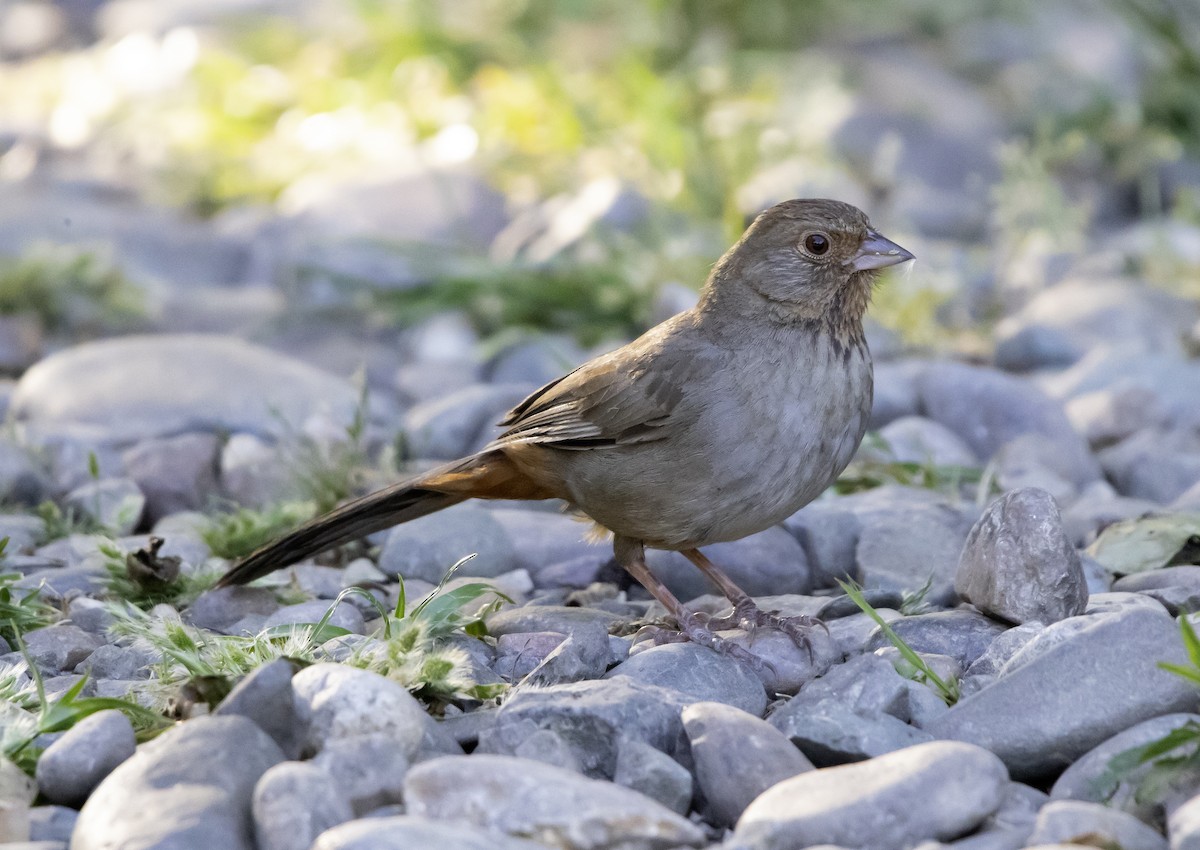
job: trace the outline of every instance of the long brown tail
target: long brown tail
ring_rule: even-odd
[[[292,532],[259,548],[237,564],[217,581],[215,588],[247,583],[305,558],[380,530],[433,513],[473,497],[490,498],[538,499],[551,497],[516,469],[504,454],[492,450],[457,461],[349,502],[324,515],[311,520]]]

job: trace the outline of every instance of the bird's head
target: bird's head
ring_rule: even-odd
[[[914,255],[872,230],[866,214],[852,205],[828,199],[797,199],[777,204],[758,215],[739,241],[716,264],[705,294],[705,300],[735,302],[741,310],[762,310],[779,321],[819,321],[837,332],[858,332],[869,300],[871,285],[881,269],[913,259]]]

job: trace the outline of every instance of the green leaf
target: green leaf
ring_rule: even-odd
[[[1113,574],[1124,575],[1165,567],[1187,559],[1190,553],[1200,551],[1200,514],[1189,513],[1150,516],[1114,523],[1103,530],[1086,551]]]
[[[300,635],[305,635],[308,643],[319,645],[329,640],[351,634],[348,629],[327,623],[292,623],[275,625],[259,632],[259,636],[265,639],[275,641],[287,640]]]
[[[488,594],[495,594],[505,601],[512,601],[492,586],[481,582],[472,582],[460,586],[451,590],[429,596],[420,603],[410,616],[414,619],[418,619],[428,624],[432,630],[437,631],[442,627],[460,622],[463,616],[460,609],[465,605]]]

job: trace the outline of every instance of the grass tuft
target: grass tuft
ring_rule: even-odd
[[[282,502],[263,509],[240,508],[233,512],[212,517],[201,531],[201,537],[215,556],[232,560],[242,558],[261,546],[289,531],[316,515],[316,509],[313,502]]]

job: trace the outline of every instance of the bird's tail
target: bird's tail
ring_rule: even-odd
[[[423,474],[354,500],[310,521],[280,538],[261,547],[243,559],[218,580],[216,587],[244,584],[305,558],[380,530],[433,513],[470,498],[548,498],[551,494],[540,492],[501,452],[489,451],[442,466]]]

